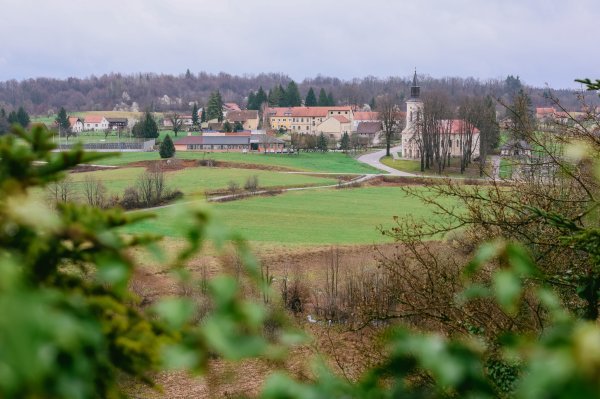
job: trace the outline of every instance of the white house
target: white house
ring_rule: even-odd
[[[84,125],[81,119],[77,117],[69,117],[68,120],[69,120],[70,128],[71,132],[75,133],[79,133],[83,131],[84,127]]]
[[[103,131],[109,129],[109,122],[104,116],[100,115],[86,115],[84,122],[84,131]]]

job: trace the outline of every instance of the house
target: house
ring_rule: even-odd
[[[83,123],[85,131],[104,131],[109,129],[109,122],[104,116],[100,115],[86,115]]]
[[[173,142],[177,152],[178,151],[200,151],[223,152],[247,152],[251,150],[250,145],[251,135],[224,135],[222,136],[188,136]]]
[[[379,112],[369,111],[355,111],[353,114],[353,119],[352,130],[353,132],[357,131],[358,125],[363,122],[379,122],[380,120]]]
[[[361,137],[368,139],[368,144],[379,144],[381,140],[381,135],[383,131],[382,123],[379,121],[365,121],[359,123],[356,129],[356,133]]]
[[[108,122],[108,128],[112,130],[123,130],[127,128],[128,124],[128,119],[126,118],[106,118]]]
[[[241,110],[237,111],[229,111],[225,119],[229,121],[232,126],[237,122],[241,124],[245,130],[257,130],[259,121],[258,111],[254,110]]]
[[[532,149],[530,145],[524,140],[512,140],[500,147],[500,152],[501,156],[509,156],[530,157],[532,154]]]
[[[420,132],[421,128],[420,121],[424,105],[420,97],[420,87],[417,82],[417,76],[415,71],[410,97],[406,102],[406,112],[405,127],[402,132],[401,150],[402,158],[415,159],[421,158],[421,136]],[[466,140],[470,140],[471,156],[474,158],[479,156],[480,140],[480,131],[475,127],[463,120],[453,119],[455,120],[440,120],[439,123],[442,127],[443,136],[440,140],[440,148],[446,149],[451,157],[461,157]]]
[[[178,119],[182,122],[182,126],[185,127],[191,127],[193,124],[192,115],[178,115]],[[173,115],[165,115],[164,119],[163,120],[163,125],[165,128],[169,128],[169,129],[173,127],[173,122],[172,124],[171,117]]]
[[[237,103],[229,102],[223,104],[222,108],[224,116],[227,116],[227,113],[233,111],[240,111],[241,109]]]
[[[79,133],[83,131],[84,127],[83,121],[78,117],[73,116],[68,118],[71,132],[75,133]]]
[[[317,133],[320,134],[322,133],[327,137],[335,139],[339,141],[344,133],[351,134],[351,120],[345,116],[334,114],[336,115],[329,116],[326,120],[319,124],[316,128]]]
[[[268,108],[266,112],[271,128],[277,130],[282,129],[297,133],[318,134],[324,130],[319,130],[317,127],[328,119],[334,116],[338,116],[343,117],[352,123],[353,119],[353,112],[350,106],[332,107],[278,107]],[[341,136],[342,131],[337,131],[333,133],[337,136]],[[326,127],[331,130],[331,125]],[[335,124],[335,122],[330,122],[330,124]]]

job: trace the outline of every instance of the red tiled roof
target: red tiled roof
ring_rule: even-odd
[[[340,115],[334,115],[333,118],[337,120],[341,123],[349,123],[350,121],[349,119],[344,116]]]
[[[241,110],[237,111],[231,111],[227,113],[227,119],[232,122],[244,122],[250,119],[258,119],[258,111],[254,110]]]
[[[241,109],[238,104],[231,102],[227,103],[224,103],[223,106],[228,109],[231,110],[236,111],[240,111]]]
[[[554,114],[557,111],[552,107],[539,107],[541,108],[536,108],[536,113],[538,116],[542,116]]]
[[[69,117],[68,119],[69,121],[69,123],[72,127],[76,122],[81,121],[80,118],[76,117]]]
[[[327,107],[329,111],[352,111],[352,107],[350,106],[329,106],[331,107]]]
[[[462,120],[455,119],[450,121],[451,122],[450,133],[453,134],[459,134],[466,126],[465,127],[466,121]],[[479,134],[480,133],[479,129],[478,129],[474,127],[473,129],[473,133],[475,134]],[[445,120],[441,122],[447,122],[449,121]]]
[[[102,115],[86,115],[84,122],[87,123],[101,123],[104,118]]]
[[[379,112],[358,111],[357,111],[353,113],[354,117],[354,120],[363,121],[375,121],[379,120]]]
[[[380,121],[375,122],[371,121],[366,121],[368,122],[360,122],[357,127],[357,133],[362,134],[375,134],[381,131],[382,129],[382,125]]]

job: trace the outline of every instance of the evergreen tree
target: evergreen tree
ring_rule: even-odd
[[[317,149],[323,152],[327,152],[328,150],[328,140],[326,136],[321,132],[318,138],[317,143]]]
[[[281,86],[276,86],[269,91],[268,100],[269,106],[274,107],[278,107],[283,106],[282,103],[282,91]]]
[[[212,93],[207,104],[207,108],[206,115],[207,120],[217,119],[220,123],[223,119],[223,105],[220,93],[221,92],[217,91]]]
[[[195,129],[196,128],[199,126],[198,107],[196,102],[194,102],[192,108],[192,125]]]
[[[7,119],[9,124],[12,125],[18,123],[18,119],[16,111],[12,111],[8,114],[8,118]]]
[[[135,137],[146,138],[157,138],[159,135],[158,127],[154,118],[150,112],[146,111],[141,121],[137,122],[133,127],[132,132]]]
[[[233,130],[233,129],[229,121],[226,120],[223,125],[223,131],[226,132],[232,132]]]
[[[329,100],[325,91],[323,88],[321,88],[319,93],[318,106],[328,106],[329,104]]]
[[[16,114],[17,121],[16,122],[22,126],[24,128],[28,126],[30,122],[30,118],[28,114],[22,106],[20,106]]]
[[[244,129],[244,128],[241,122],[237,121],[234,124],[233,131],[236,132],[243,131]]]
[[[350,138],[347,132],[345,132],[342,137],[340,143],[340,149],[345,152],[346,152],[349,150],[350,146]]]
[[[375,97],[372,97],[372,98],[369,104],[371,111],[375,111],[376,107],[376,104]]]
[[[292,79],[287,86],[285,93],[285,97],[287,106],[292,107],[301,106],[302,101],[300,93],[296,84]]]
[[[310,87],[310,88],[305,99],[305,103],[304,105],[308,107],[313,106],[317,106],[318,103],[317,102],[316,96],[312,87]]]
[[[331,91],[330,90],[327,96],[327,105],[330,106],[335,106],[336,104]]]
[[[159,150],[159,154],[161,158],[170,158],[174,156],[175,154],[175,149],[174,144],[170,136],[170,135],[167,134],[165,138],[161,144],[160,145]]]
[[[256,96],[254,92],[252,91],[250,91],[248,97],[247,104],[246,108],[249,110],[258,110],[258,108],[256,104]]]
[[[207,122],[206,107],[203,107],[201,114],[201,123],[203,122]]]
[[[280,85],[278,86],[279,94],[280,92],[280,97],[279,106],[284,107],[290,106],[289,105],[287,102],[287,95],[285,89]]]
[[[257,107],[258,108],[255,109],[260,110],[263,104],[268,101],[267,95],[263,89],[262,86],[260,86],[255,98],[255,103]]]
[[[188,79],[192,79],[193,77],[193,76],[190,71],[189,68],[186,71],[185,78]]]
[[[2,108],[0,108],[0,135],[2,135],[6,133],[8,131],[9,125],[7,118],[7,116],[5,110]]]
[[[55,120],[59,129],[59,132],[69,132],[70,130],[70,125],[67,114],[66,110],[62,107],[61,107]]]

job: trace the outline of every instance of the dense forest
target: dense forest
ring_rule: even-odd
[[[20,81],[13,80],[0,82],[0,107],[10,110],[23,106],[30,114],[39,115],[56,112],[61,107],[65,107],[69,112],[95,110],[145,110],[160,111],[177,110],[181,111],[190,110],[190,103],[197,102],[202,105],[207,102],[211,92],[219,90],[225,102],[236,102],[245,107],[250,91],[255,92],[261,87],[266,91],[293,81],[289,76],[275,73],[237,76],[224,73],[210,74],[203,72],[195,74],[188,71],[178,76],[149,73],[129,75],[113,73],[97,77],[59,79],[39,78]],[[408,77],[396,77],[380,78],[369,76],[347,81],[332,77],[319,76],[298,82],[300,94],[305,97],[311,87],[318,92],[321,88],[332,94],[339,104],[368,104],[379,95],[392,94],[400,103],[408,94],[412,79]],[[489,94],[497,98],[508,100],[522,84],[519,78],[511,75],[504,79],[479,80],[474,78],[447,77],[435,78],[419,74],[420,83],[425,91],[440,91],[446,93],[450,99],[457,102],[464,96]],[[578,110],[578,101],[571,90],[558,90],[553,92],[567,110]],[[544,96],[548,89],[528,87],[524,81],[523,86],[529,93],[534,106],[542,106],[548,103]],[[597,97],[591,100],[598,102]]]

